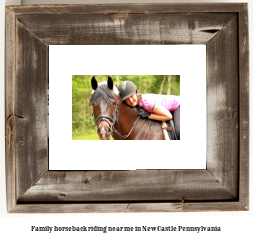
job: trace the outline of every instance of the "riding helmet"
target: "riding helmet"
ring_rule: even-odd
[[[129,81],[125,81],[121,83],[118,87],[119,93],[122,100],[123,101],[129,97],[133,95],[137,92],[137,88],[133,82]]]

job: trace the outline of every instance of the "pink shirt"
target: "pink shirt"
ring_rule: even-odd
[[[145,110],[149,112],[153,112],[153,109],[156,104],[159,104],[163,106],[169,111],[173,111],[177,109],[180,105],[179,100],[180,96],[168,95],[149,94],[142,94],[142,100],[140,101],[139,106],[144,108]]]

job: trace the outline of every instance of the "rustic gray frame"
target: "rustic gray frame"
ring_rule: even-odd
[[[158,212],[181,211],[247,211],[249,203],[249,56],[248,29],[248,7],[246,3],[204,3],[199,4],[129,4],[107,5],[62,5],[16,6],[6,7],[6,89],[5,93],[6,103],[5,119],[6,123],[6,172],[7,194],[7,211],[14,213],[81,212]],[[207,44],[207,170],[148,170],[126,171],[48,171],[47,101],[48,73],[48,47],[52,44]]]

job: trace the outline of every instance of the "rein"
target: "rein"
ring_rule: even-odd
[[[131,133],[134,127],[140,118],[140,115],[136,120],[131,129],[129,133],[128,134],[128,135],[123,136],[114,128],[113,127],[113,131],[116,132],[116,134],[120,136],[122,140],[122,137],[124,139],[128,137]]]

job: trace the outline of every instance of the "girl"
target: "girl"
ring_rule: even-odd
[[[147,94],[140,94],[137,90],[137,88],[133,82],[129,81],[123,81],[118,87],[118,88],[122,101],[124,101],[130,106],[134,107],[134,106],[143,108],[146,110],[139,110],[139,116],[144,119],[149,119],[161,121],[165,121],[172,120],[173,116],[171,112],[173,112],[174,116],[174,121],[177,135],[178,139],[180,138],[180,101],[179,103],[180,96],[167,95]]]

